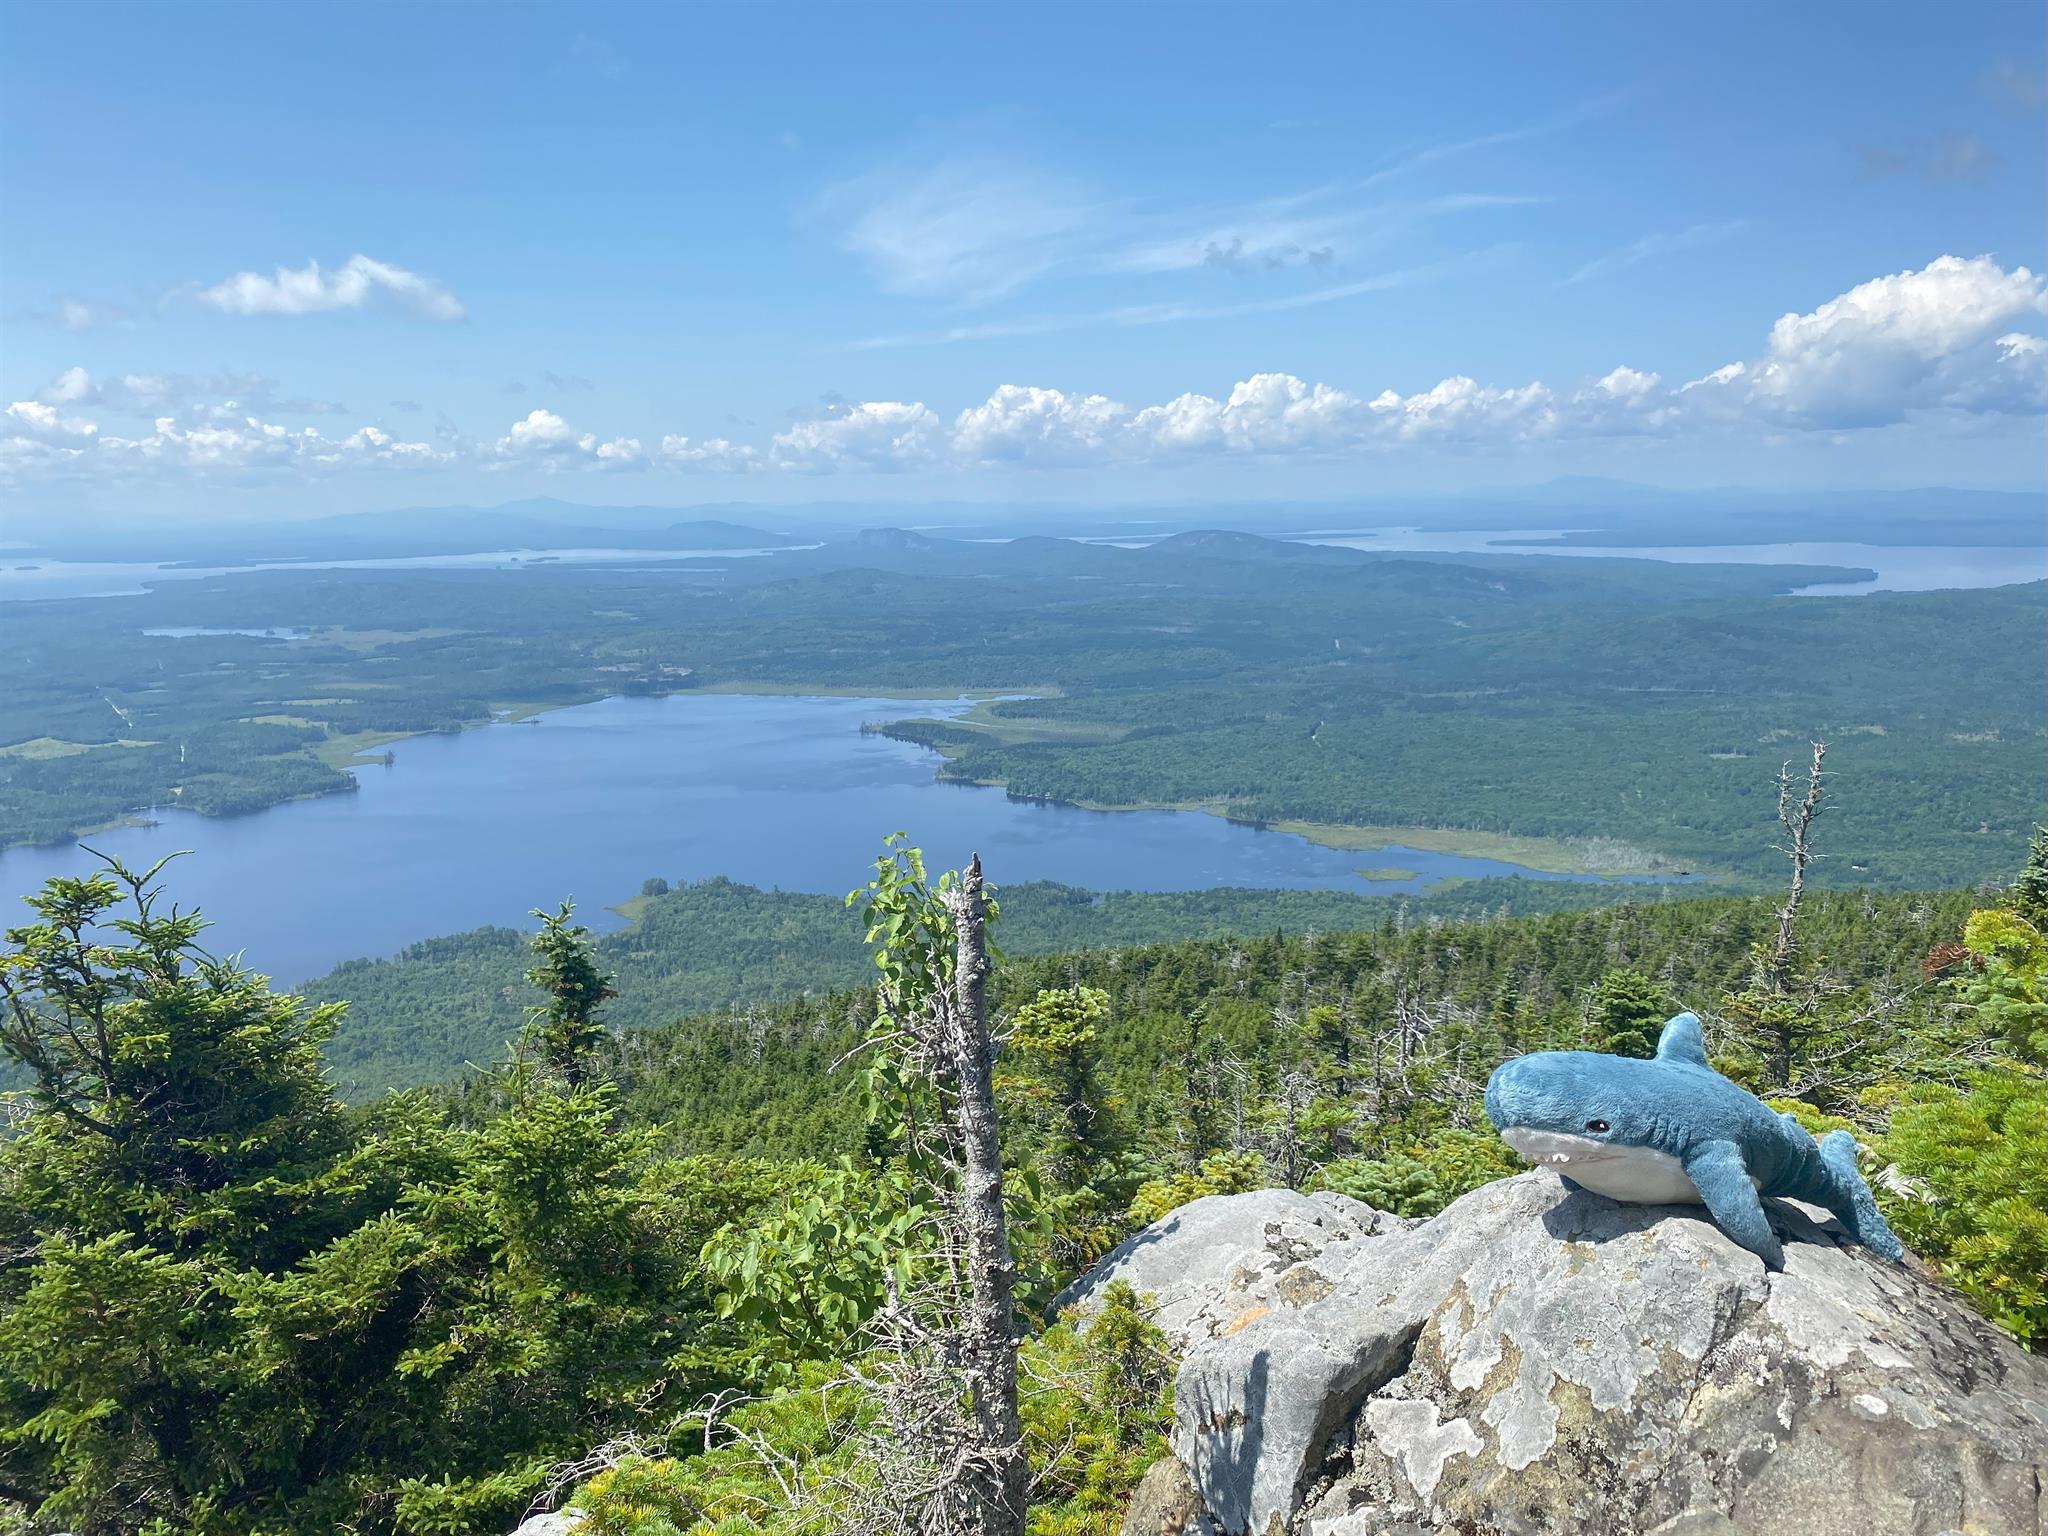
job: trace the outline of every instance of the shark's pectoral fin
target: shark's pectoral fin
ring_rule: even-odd
[[[1757,1255],[1770,1270],[1783,1269],[1783,1249],[1769,1222],[1747,1168],[1735,1143],[1718,1139],[1704,1144],[1686,1156],[1683,1166],[1716,1224],[1735,1242]]]

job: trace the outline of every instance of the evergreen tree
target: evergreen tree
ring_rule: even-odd
[[[1590,1003],[1591,1049],[1617,1055],[1645,1059],[1654,1055],[1659,1034],[1670,1013],[1665,987],[1636,970],[1618,969],[1605,972],[1596,987]]]
[[[573,905],[565,900],[554,914],[538,908],[531,914],[541,919],[542,927],[530,943],[535,959],[524,980],[546,993],[546,1001],[529,1009],[529,1032],[545,1065],[573,1088],[583,1081],[590,1055],[606,1032],[596,1013],[603,1003],[617,995],[608,976],[600,969],[589,929],[572,923]]]
[[[1125,1138],[1099,1074],[1098,1025],[1108,1017],[1109,995],[1097,987],[1043,989],[1012,1014],[997,1085],[1013,1123],[1011,1160],[1032,1169],[1049,1209],[1055,1270],[1068,1275],[1086,1267],[1113,1245],[1118,1234],[1113,1220],[1129,1200],[1132,1184],[1123,1167]]]
[[[712,1182],[651,1161],[648,1133],[620,1132],[610,1084],[574,1091],[517,1065],[482,1098],[501,1107],[456,1130],[424,1096],[393,1096],[352,1117],[329,1092],[318,1055],[340,1012],[269,991],[263,978],[200,949],[201,918],[164,909],[150,880],[114,865],[100,876],[52,881],[32,902],[38,921],[9,931],[0,958],[0,1042],[34,1074],[29,1115],[0,1146],[0,1492],[30,1509],[41,1527],[110,1536],[308,1536],[504,1530],[560,1458],[579,1454],[647,1411],[648,1385],[669,1377],[687,1399],[703,1332],[716,1327],[703,1291],[680,1283],[708,1230],[744,1214],[749,1184],[731,1172]]]
[[[2025,864],[2011,891],[2011,908],[2038,928],[2048,928],[2048,826],[2037,825],[2033,831]]]

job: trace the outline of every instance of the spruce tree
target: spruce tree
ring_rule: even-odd
[[[573,1089],[583,1084],[590,1054],[606,1033],[596,1014],[603,1003],[618,994],[598,964],[589,929],[572,922],[573,904],[565,900],[554,914],[538,908],[532,913],[543,922],[531,945],[536,961],[525,973],[525,980],[546,994],[546,1001],[529,1009],[529,1033],[546,1067]]]
[[[1658,1037],[1670,1012],[1664,986],[1635,970],[1617,969],[1606,972],[1597,984],[1591,1002],[1592,1049],[1616,1055],[1644,1059],[1654,1056]]]
[[[2033,831],[2025,864],[2012,889],[2010,907],[2038,928],[2048,928],[2048,826],[2037,825]]]

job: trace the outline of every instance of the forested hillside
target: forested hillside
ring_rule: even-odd
[[[1259,1148],[1305,1168],[1357,1153],[1404,1147],[1447,1124],[1472,1129],[1486,1072],[1502,1057],[1526,1050],[1594,1046],[1633,1032],[1637,1046],[1673,1013],[1687,1008],[1720,1025],[1777,923],[1776,899],[1655,900],[1531,918],[1397,921],[1390,915],[1368,930],[1257,935],[1046,955],[1013,954],[997,976],[997,1009],[1014,1008],[1045,989],[1092,987],[1104,996],[1093,1043],[1101,1081],[1162,1163]],[[678,1152],[840,1154],[859,1150],[862,1081],[832,1067],[860,1042],[871,1005],[866,990],[841,989],[820,997],[749,1006],[614,1036],[605,1047],[622,1091],[638,1117],[665,1126]],[[1834,1008],[1851,1015],[1883,1003],[1861,1060],[1803,1086],[1816,1101],[1839,1109],[1881,1071],[1888,1033],[1927,1029],[1947,1005],[1944,990],[1921,974],[1928,951],[1960,932],[1972,902],[1965,893],[1857,893],[1816,896],[1802,915]],[[1289,1075],[1307,1064],[1322,1073],[1346,1063],[1343,1092],[1369,1101],[1370,1133],[1321,1131],[1288,1152],[1290,1093]]]
[[[900,849],[882,860],[864,906],[879,986],[631,1030],[605,1028],[631,987],[563,913],[550,915],[530,946],[523,1039],[496,1071],[453,1088],[341,1105],[320,1063],[341,1011],[271,994],[259,978],[197,950],[198,923],[123,874],[52,883],[0,956],[0,1043],[32,1073],[0,1155],[0,1496],[48,1530],[154,1536],[175,1532],[493,1536],[539,1500],[576,1495],[602,1536],[790,1536],[833,1511],[912,1498],[925,1440],[889,1427],[909,1382],[940,1415],[960,1415],[957,1368],[905,1327],[960,1327],[924,1305],[957,1277],[948,1082],[914,1047],[918,981],[981,951],[978,909]],[[1517,1167],[1478,1106],[1487,1071],[1507,1054],[1562,1045],[1644,1056],[1668,1012],[1698,1010],[1717,1066],[1812,1126],[1855,1130],[1893,1226],[1994,1321],[2037,1349],[2048,1336],[2048,1092],[2048,833],[2013,888],[1974,894],[1809,893],[1788,929],[1772,898],[1651,901],[1540,916],[1434,921],[997,959],[988,994],[992,1076],[1014,1283],[1021,1437],[1037,1536],[1110,1536],[1140,1472],[1160,1451],[1171,1362],[1138,1297],[1118,1294],[1085,1326],[1041,1316],[1060,1286],[1132,1228],[1198,1195],[1271,1184],[1335,1191],[1416,1216]],[[707,1446],[707,1393],[728,1422]]]
[[[1816,735],[1833,742],[1844,791],[1828,881],[1908,888],[1986,879],[2039,810],[2038,764],[2044,728],[2043,585],[1822,600],[1776,596],[1843,570],[1481,555],[1396,558],[1227,533],[1187,534],[1136,550],[1041,538],[984,545],[887,531],[799,553],[661,568],[279,572],[163,583],[144,597],[10,604],[10,646],[0,656],[0,843],[48,841],[160,804],[222,814],[350,788],[350,754],[401,733],[462,728],[512,713],[615,695],[738,686],[910,692],[1015,691],[1049,696],[998,704],[970,723],[902,729],[955,755],[948,772],[1039,797],[1094,804],[1199,804],[1251,820],[1417,829],[1545,839],[1563,866],[1595,839],[1647,867],[1709,870],[1754,884],[1771,876],[1752,834],[1779,759]]]
[[[716,879],[673,886],[651,879],[653,891],[628,904],[632,925],[596,939],[598,959],[619,987],[606,1017],[615,1029],[643,1028],[738,1003],[755,1007],[856,985],[871,968],[858,917],[836,898],[759,889]],[[342,1095],[355,1101],[390,1088],[436,1084],[495,1061],[525,1024],[529,932],[489,928],[420,942],[391,959],[351,961],[301,989],[310,1000],[347,1003],[348,1012],[325,1052]],[[1615,902],[1625,888],[1602,884],[1492,879],[1456,883],[1414,896],[1370,897],[1335,891],[1245,890],[1098,893],[1040,881],[1006,889],[1002,945],[1013,957],[1239,934],[1309,933],[1591,907]],[[1646,886],[1632,900],[1669,900],[1688,887]]]

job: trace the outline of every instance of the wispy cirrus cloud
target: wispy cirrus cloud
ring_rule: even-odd
[[[245,316],[295,316],[343,310],[360,310],[382,301],[421,318],[445,322],[465,319],[466,311],[459,299],[444,286],[413,271],[358,253],[333,269],[324,269],[316,259],[297,269],[279,265],[270,276],[247,270],[189,293],[195,303],[224,313]]]
[[[1621,109],[1635,95],[1631,89],[1624,88],[1580,100],[1542,119],[1474,135],[1451,137],[1411,144],[1386,154],[1360,184],[1369,187],[1400,178],[1439,163],[1490,149],[1535,141],[1602,119]]]
[[[1008,320],[961,324],[926,331],[870,336],[849,344],[849,350],[864,351],[955,344],[1099,327],[1140,326],[1223,319],[1309,308],[1420,284],[1504,259],[1519,248],[1505,243],[1427,265],[1372,274],[1351,280],[1264,298],[1223,302],[1165,302],[1031,316]]]
[[[1069,262],[1092,242],[1092,230],[1115,209],[1071,183],[1001,161],[950,156],[924,168],[894,167],[834,186],[819,202],[818,212],[841,222],[840,245],[864,262],[884,290],[952,303],[975,304],[1001,298]]]
[[[1461,193],[1395,202],[1384,201],[1345,206],[1356,189],[1342,185],[1244,207],[1190,215],[1196,222],[1169,235],[1139,238],[1125,248],[1105,253],[1101,265],[1109,271],[1154,274],[1209,268],[1240,274],[1300,267],[1330,269],[1367,246],[1380,246],[1425,221],[1457,213],[1534,206],[1553,200],[1542,194]]]
[[[1734,219],[1720,222],[1699,223],[1680,230],[1652,232],[1584,263],[1560,281],[1559,286],[1576,286],[1659,257],[1723,242],[1738,236],[1748,228],[1746,219]]]
[[[994,167],[950,162],[879,195],[870,181],[845,184],[824,204],[852,213],[842,235],[843,247],[862,258],[885,290],[958,308],[982,307],[1045,280],[1167,275],[1207,270],[1239,274],[1337,270],[1368,247],[1379,246],[1430,220],[1462,213],[1530,206],[1551,200],[1542,194],[1463,192],[1395,202],[1359,202],[1356,185],[1336,185],[1244,204],[1165,210],[1088,194],[1070,185]],[[1036,333],[1047,326],[1025,320],[941,328],[948,339]]]
[[[838,183],[811,205],[810,220],[831,229],[840,248],[859,260],[882,291],[934,307],[929,323],[849,340],[851,351],[953,345],[1101,327],[1149,326],[1283,312],[1340,302],[1416,281],[1429,261],[1478,261],[1509,246],[1497,222],[1463,255],[1446,258],[1426,227],[1440,221],[1496,214],[1552,202],[1553,192],[1512,187],[1431,188],[1426,176],[1463,159],[1562,132],[1615,111],[1626,97],[1616,94],[1581,102],[1543,119],[1476,135],[1422,142],[1392,151],[1363,173],[1264,197],[1176,204],[1155,194],[1126,196],[1018,162],[1013,155],[976,155],[955,146],[932,160],[903,155],[876,171]],[[1218,273],[1265,290],[1225,300],[1214,289]],[[1157,286],[1156,299],[1131,292],[1135,281]],[[1038,302],[1021,313],[1013,307],[1030,291]]]
[[[1398,184],[1438,165],[1557,133],[1617,109],[1623,97],[1607,95],[1545,119],[1476,136],[1425,143],[1393,152],[1365,174],[1260,198],[1173,206],[1154,195],[1124,195],[1019,161],[1013,154],[975,154],[955,148],[933,157],[900,156],[886,166],[831,186],[810,208],[811,220],[831,228],[841,249],[859,259],[883,291],[956,308],[981,308],[1041,283],[1217,271],[1238,275],[1334,270],[1432,219],[1549,202],[1549,194],[1518,190],[1399,191]]]

